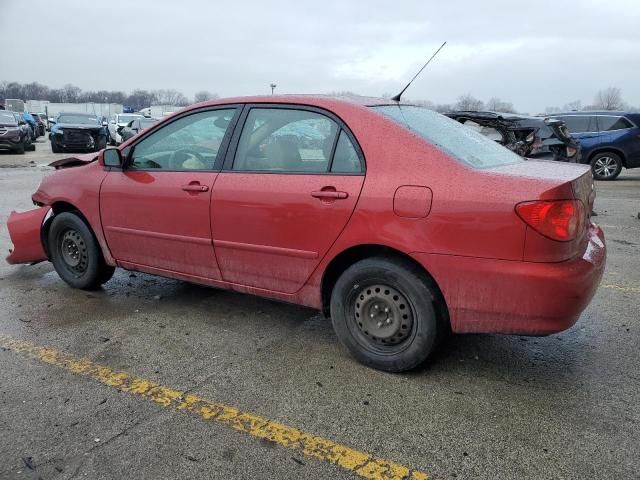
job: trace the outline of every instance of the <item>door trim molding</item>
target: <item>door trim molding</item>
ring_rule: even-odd
[[[224,248],[257,252],[262,253],[308,259],[318,259],[318,252],[285,248],[265,245],[253,244],[221,240],[215,240],[214,238],[213,243],[214,247],[219,248]]]
[[[143,237],[147,237],[164,240],[191,243],[201,245],[207,245],[211,246],[212,242],[210,238],[193,237],[173,234],[133,229],[122,227],[110,226],[106,226],[105,230],[109,232]]]

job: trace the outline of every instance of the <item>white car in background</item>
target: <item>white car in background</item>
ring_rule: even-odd
[[[143,115],[137,114],[115,114],[110,117],[108,125],[108,140],[111,145],[117,145],[122,144],[123,140],[121,136],[118,132],[118,127],[125,127],[130,122],[137,119],[144,118]]]

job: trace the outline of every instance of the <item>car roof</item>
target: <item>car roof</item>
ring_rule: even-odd
[[[549,114],[545,114],[545,116],[557,116],[561,115],[566,116],[580,116],[595,115],[618,116],[623,116],[636,113],[638,112],[622,111],[571,111],[569,112],[561,112]]]
[[[322,107],[326,107],[336,103],[342,103],[367,107],[389,105],[413,105],[409,102],[396,102],[392,100],[383,98],[353,95],[310,94],[289,94],[287,95],[273,95],[251,96],[238,97],[210,100],[194,105],[199,107],[209,105],[215,105],[241,103],[252,103],[297,104]]]
[[[463,116],[471,118],[475,117],[479,119],[483,119],[526,120],[536,120],[540,121],[544,117],[537,117],[529,115],[502,112],[488,111],[468,111],[463,110],[459,111],[446,112],[446,116]]]
[[[57,115],[72,115],[96,117],[99,115],[97,114],[82,112],[61,112]]]

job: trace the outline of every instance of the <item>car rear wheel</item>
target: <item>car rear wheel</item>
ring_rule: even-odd
[[[82,289],[96,289],[111,278],[115,269],[105,263],[100,247],[91,230],[79,216],[71,212],[63,212],[54,217],[48,234],[48,249],[50,257],[55,269],[61,278],[72,287]]]
[[[424,362],[434,350],[444,330],[435,302],[437,287],[425,274],[409,262],[381,257],[376,257],[357,262],[346,270],[338,280],[331,294],[331,316],[334,329],[339,339],[360,363],[374,368],[391,372],[399,372],[415,368]]]
[[[14,150],[15,153],[21,155],[25,153],[25,147],[24,143],[19,144]]]
[[[598,180],[614,180],[621,173],[622,167],[622,160],[620,156],[611,152],[602,152],[597,154],[592,158],[591,163],[594,178]]]

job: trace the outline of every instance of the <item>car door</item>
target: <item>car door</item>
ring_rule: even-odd
[[[364,179],[364,160],[355,140],[345,125],[332,115],[321,110],[296,106],[254,106],[246,106],[235,133],[224,167],[215,184],[212,199],[212,219],[214,246],[222,278],[229,282],[292,294],[301,288],[346,225],[356,205]]]
[[[222,108],[202,110],[183,115],[153,130],[123,152],[128,158],[122,171],[110,171],[103,182],[100,193],[100,206],[102,223],[108,245],[112,254],[119,262],[198,277],[219,279],[220,275],[212,245],[210,215],[210,197],[231,132],[239,108],[226,106]]]
[[[609,141],[612,146],[622,151],[627,161],[627,167],[635,167],[640,165],[640,131],[632,122],[623,116],[615,115],[600,115],[598,118],[598,124],[600,132],[606,132],[609,136]]]
[[[594,148],[600,145],[608,142],[609,136],[606,132],[598,132],[597,117],[594,115],[567,115],[558,118],[564,121],[570,133],[578,142],[582,146],[583,154],[589,152]],[[585,161],[583,155],[583,161]]]

